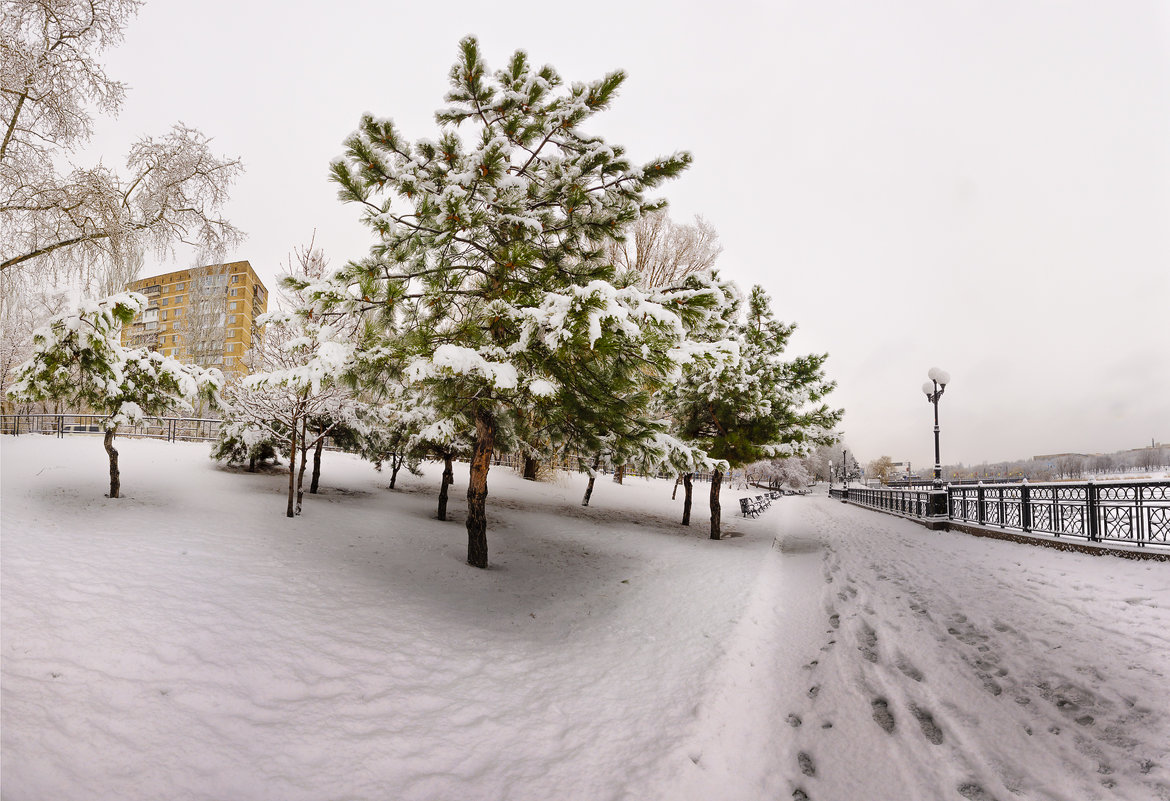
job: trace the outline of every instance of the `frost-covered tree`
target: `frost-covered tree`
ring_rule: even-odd
[[[828,355],[813,355],[784,360],[783,353],[795,326],[776,322],[767,295],[759,285],[753,289],[741,316],[733,322],[733,331],[739,343],[739,360],[695,361],[684,371],[683,379],[664,393],[663,398],[681,439],[697,445],[712,457],[726,461],[733,468],[763,459],[802,454],[834,438],[832,430],[842,416],[841,410],[831,410],[823,400],[835,385],[824,377],[823,364]],[[724,471],[717,469],[712,474],[710,499],[712,540],[721,538],[720,489]]]
[[[745,472],[748,476],[749,483],[766,483],[769,488],[775,490],[804,491],[812,479],[802,458],[794,457],[788,457],[781,459],[766,460],[754,463],[745,467]]]
[[[119,341],[119,330],[147,305],[146,297],[136,293],[123,293],[102,300],[84,302],[76,312],[56,316],[33,336],[33,357],[18,369],[9,395],[25,401],[60,400],[75,408],[90,408],[96,413],[106,415],[104,445],[109,458],[110,498],[120,496],[120,472],[114,440],[120,425],[136,425],[146,417],[165,414],[175,409],[190,410],[192,401],[201,395],[214,398],[222,383],[221,372],[182,364],[153,350],[123,348]]]
[[[472,439],[468,493],[468,563],[487,566],[486,516],[487,476],[498,443],[513,448],[531,419],[549,430],[572,424],[587,452],[606,433],[652,446],[663,426],[613,383],[617,375],[649,392],[672,381],[676,370],[694,354],[686,334],[726,300],[722,287],[700,273],[677,286],[645,291],[607,259],[605,247],[642,214],[664,206],[643,193],[680,173],[691,160],[685,152],[635,166],[622,149],[581,128],[610,104],[626,75],[619,71],[587,84],[566,85],[551,66],[534,68],[521,50],[501,70],[490,74],[473,37],[461,41],[444,107],[437,114],[439,138],[408,141],[391,121],[366,115],[331,169],[343,201],[357,205],[378,238],[368,257],[313,285],[299,284],[315,301],[309,313],[363,315],[370,327],[365,349],[406,365],[406,380],[423,387],[438,416]]]
[[[882,484],[886,484],[894,475],[894,465],[893,460],[888,456],[884,455],[870,462],[867,467],[867,478],[877,478]]]
[[[4,0],[0,23],[0,272],[34,277],[79,278],[86,284],[101,285],[103,270],[127,268],[149,247],[163,253],[177,241],[218,247],[238,240],[240,232],[219,214],[242,164],[212,152],[208,138],[194,128],[178,123],[161,136],[142,136],[129,150],[122,173],[107,165],[62,168],[65,158],[92,138],[94,113],[116,115],[125,96],[125,85],[107,76],[97,56],[122,40],[124,29],[141,4],[136,0]]]
[[[340,425],[359,431],[366,425],[360,414],[360,404],[343,380],[350,365],[353,346],[336,327],[311,321],[287,312],[275,312],[263,316],[258,322],[265,327],[264,347],[268,349],[260,362],[263,369],[246,377],[225,395],[225,418],[233,425],[236,436],[249,445],[268,439],[288,457],[289,471],[286,515],[292,518],[301,511],[308,452]]]
[[[642,287],[659,287],[677,285],[686,275],[712,269],[722,249],[718,242],[718,234],[711,224],[697,215],[693,224],[681,224],[673,221],[666,210],[662,209],[645,215],[632,224],[624,239],[611,241],[607,246],[607,254],[616,266],[639,273]]]

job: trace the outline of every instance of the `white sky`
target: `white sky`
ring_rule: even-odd
[[[338,203],[326,169],[364,110],[393,118],[410,139],[432,135],[459,37],[476,33],[493,69],[518,47],[575,82],[623,67],[630,76],[616,104],[590,127],[641,160],[682,149],[693,151],[695,167],[664,190],[677,221],[702,213],[722,234],[721,270],[744,285],[763,283],[782,319],[799,323],[791,352],[827,351],[847,441],[863,462],[883,454],[924,465],[933,461],[932,419],[920,386],[934,364],[954,377],[940,406],[944,462],[976,463],[1060,451],[1108,451],[1170,440],[1170,6],[1155,2],[818,2],[619,2],[510,4],[505,11],[489,3],[152,1],[127,30],[126,41],[105,57],[111,75],[131,85],[122,115],[100,124],[94,151],[117,163],[134,137],[184,121],[213,136],[218,152],[242,156],[248,171],[235,189],[228,216],[250,236],[233,258],[247,258],[270,286],[291,250],[313,234],[335,264],[364,255],[372,240],[354,209]]]

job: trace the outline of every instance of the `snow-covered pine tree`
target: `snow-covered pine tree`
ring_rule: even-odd
[[[438,140],[408,141],[391,121],[365,116],[331,171],[343,201],[358,204],[378,239],[369,256],[321,282],[297,284],[315,300],[309,314],[351,313],[377,320],[381,331],[367,345],[407,363],[407,379],[424,385],[439,414],[473,436],[468,494],[468,564],[487,566],[486,516],[487,476],[497,441],[513,437],[522,416],[544,419],[557,414],[593,439],[608,431],[652,446],[664,427],[647,415],[641,396],[666,383],[693,352],[686,334],[727,300],[722,288],[707,277],[690,275],[687,286],[641,290],[605,258],[605,246],[643,213],[664,207],[664,201],[648,201],[643,193],[680,173],[692,159],[684,152],[635,166],[622,148],[581,130],[582,124],[609,105],[626,76],[618,70],[595,82],[565,86],[553,67],[532,68],[525,52],[516,51],[505,68],[490,75],[474,37],[462,39],[444,107],[435,116],[441,128]],[[631,397],[623,385],[636,383],[642,394]]]
[[[104,445],[109,458],[110,498],[120,498],[120,469],[114,441],[120,425],[136,425],[146,417],[165,414],[177,409],[191,411],[191,403],[201,395],[214,401],[224,379],[218,370],[182,364],[153,350],[123,348],[119,341],[119,330],[147,306],[147,298],[137,293],[122,293],[97,301],[83,301],[76,312],[55,316],[33,335],[33,357],[19,368],[9,395],[20,400],[32,402],[51,400],[63,402],[75,409],[91,408],[95,413],[106,415]]]
[[[823,400],[836,385],[824,377],[823,365],[828,354],[801,356],[786,361],[782,355],[796,326],[775,321],[768,296],[758,285],[750,293],[743,316],[735,320],[733,331],[739,343],[739,361],[695,361],[684,370],[684,379],[663,393],[663,400],[673,420],[678,437],[707,451],[711,457],[724,460],[733,468],[763,459],[802,454],[814,447],[834,440],[832,429],[842,417],[842,410],[831,410]],[[712,540],[721,538],[721,505],[719,500],[723,469],[713,471],[710,498]]]

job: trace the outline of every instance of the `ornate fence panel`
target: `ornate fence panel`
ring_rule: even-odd
[[[1142,481],[1144,482],[1011,484],[948,485],[946,516],[949,520],[1021,532],[1082,539],[1092,542],[1108,542],[1144,546],[1170,547],[1170,481]],[[929,517],[929,492],[889,489],[850,488],[846,491],[830,490],[832,496],[860,505],[920,518]]]
[[[1170,545],[1170,481],[1132,482],[1066,484],[1029,484],[978,487],[980,520],[965,513],[961,518],[953,514],[957,506],[964,506],[971,488],[952,488],[952,518],[999,527],[1054,536],[1079,538],[1095,542],[1117,542],[1140,545]]]
[[[929,516],[931,492],[927,490],[874,489],[861,487],[851,487],[846,490],[831,490],[831,495],[855,504],[890,512],[924,518]]]

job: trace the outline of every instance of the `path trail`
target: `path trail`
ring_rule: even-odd
[[[777,543],[760,572],[749,612],[733,640],[723,670],[724,686],[710,697],[677,783],[681,798],[910,799],[1068,799],[1170,799],[1170,704],[1166,681],[1170,665],[1170,570],[1166,565],[1067,553],[924,529],[909,522],[818,497],[782,500],[767,516],[774,524]]]
[[[327,454],[322,493],[307,498],[303,516],[284,518],[284,476],[224,471],[209,462],[205,446],[129,440],[122,444],[124,498],[105,499],[106,459],[98,439],[19,437],[0,442],[0,612],[0,766],[3,801],[155,801],[317,801],[324,798],[419,801],[442,798],[589,801],[810,799],[814,801],[1170,800],[1170,566],[1055,551],[923,529],[911,523],[816,496],[780,499],[758,519],[725,518],[725,541],[708,540],[704,521],[681,527],[669,481],[598,482],[590,508],[580,507],[584,476],[537,484],[493,468],[489,503],[491,570],[468,569],[459,477],[448,523],[434,520],[438,475],[401,476],[394,492],[371,467],[345,454]]]

